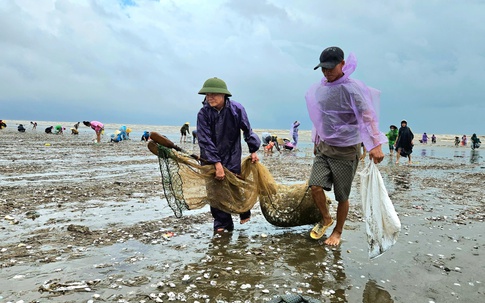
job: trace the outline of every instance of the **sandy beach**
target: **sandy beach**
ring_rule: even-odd
[[[93,143],[94,132],[84,126],[78,136],[70,135],[69,124],[64,135],[44,134],[44,128],[49,122],[40,123],[36,132],[26,123],[27,133],[18,133],[14,122],[0,132],[0,302],[267,302],[277,295],[296,293],[324,302],[481,302],[485,294],[484,264],[485,246],[485,204],[482,189],[485,180],[483,151],[453,145],[454,135],[439,135],[437,144],[420,144],[416,137],[412,165],[407,165],[404,158],[398,166],[389,155],[379,166],[388,191],[401,220],[402,230],[397,243],[378,259],[369,260],[361,208],[359,175],[355,178],[351,198],[351,208],[341,245],[336,248],[326,247],[322,241],[314,241],[307,235],[312,226],[281,228],[266,223],[257,203],[249,224],[236,224],[234,232],[214,236],[209,208],[185,212],[182,218],[176,218],[163,198],[158,160],[139,139],[145,129],[165,134],[178,144],[178,126],[133,125],[132,140],[119,143],[107,143],[109,136],[118,126],[109,124],[101,144]],[[272,173],[277,182],[288,184],[304,182],[308,179],[313,157],[309,131],[301,131],[298,151],[260,155],[261,161]],[[179,145],[192,153],[198,153],[198,146],[188,142]],[[288,134],[286,130],[268,130],[282,137]]]

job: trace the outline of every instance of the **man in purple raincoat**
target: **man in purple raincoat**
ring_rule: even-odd
[[[222,80],[218,78],[207,79],[198,94],[205,95],[203,106],[200,110],[197,117],[197,136],[200,149],[200,156],[207,163],[215,165],[215,179],[224,181],[225,175],[223,167],[236,174],[241,174],[241,158],[242,154],[241,139],[241,131],[242,129],[244,139],[248,146],[251,157],[253,163],[259,160],[256,153],[260,146],[261,142],[258,136],[252,130],[245,109],[241,104],[229,99],[232,95],[227,89],[226,83]],[[218,209],[211,206],[211,213],[214,219],[214,230],[218,232],[226,230],[233,230],[234,226],[231,214]],[[240,223],[243,224],[249,221],[251,213],[249,211],[240,215]]]
[[[314,239],[320,239],[325,233],[326,229],[334,223],[330,214],[324,190],[330,191],[332,187],[338,204],[336,225],[331,235],[325,240],[325,244],[335,246],[340,244],[341,236],[349,209],[349,198],[352,182],[356,172],[362,142],[370,157],[376,164],[382,161],[384,157],[381,146],[387,139],[385,135],[379,131],[378,118],[376,111],[376,105],[379,99],[379,91],[368,87],[361,81],[349,78],[356,68],[357,62],[352,53],[345,62],[343,51],[337,47],[328,47],[320,54],[320,62],[314,69],[321,68],[324,78],[310,87],[305,96],[309,115],[313,124],[314,160],[309,182],[313,199],[323,218],[310,232],[310,236]]]

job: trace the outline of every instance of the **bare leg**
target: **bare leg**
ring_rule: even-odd
[[[101,132],[96,132],[96,135],[97,143],[100,143],[101,137]]]
[[[400,163],[399,162],[400,157],[400,153],[401,149],[399,148],[396,153],[396,164]]]
[[[408,158],[408,164],[409,164],[413,163],[411,161],[411,156],[409,153]]]
[[[349,200],[345,200],[347,201],[340,202],[338,203],[337,214],[337,222],[335,227],[331,235],[323,242],[326,244],[332,246],[336,246],[340,244],[341,237],[343,230],[344,225],[348,214],[349,208]]]
[[[326,196],[322,187],[316,186],[311,186],[311,192],[313,199],[321,214],[324,222],[324,225],[328,225],[332,220],[328,207],[327,202]]]

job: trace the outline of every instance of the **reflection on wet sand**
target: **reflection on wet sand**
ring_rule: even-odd
[[[456,152],[455,150],[453,157],[458,158],[465,158],[465,150],[457,150]]]
[[[389,293],[380,286],[373,280],[370,280],[366,283],[365,288],[363,294],[363,303],[393,303],[394,301]]]
[[[230,297],[238,291],[238,297],[232,297],[233,300],[251,300],[267,300],[279,295],[289,294],[289,288],[292,293],[303,295],[310,298],[320,300],[323,296],[332,299],[332,302],[348,302],[346,291],[351,288],[350,282],[347,277],[344,268],[340,248],[330,249],[299,234],[287,233],[267,237],[263,234],[256,239],[248,236],[243,232],[223,232],[214,235],[209,245],[205,256],[197,262],[189,264],[179,271],[180,275],[190,273],[191,277],[175,277],[176,273],[171,276],[172,280],[185,279],[188,284],[192,283],[197,284],[197,291],[199,295],[203,294],[211,298],[225,298]],[[246,288],[247,294],[239,292]]]
[[[472,150],[470,154],[470,163],[473,164],[477,164],[479,163],[479,159],[481,158],[478,150]]]

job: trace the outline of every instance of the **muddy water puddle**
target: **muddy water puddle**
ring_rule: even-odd
[[[76,224],[88,226],[92,230],[102,229],[107,226],[113,227],[131,225],[143,221],[147,218],[163,218],[174,214],[168,206],[165,200],[155,197],[142,202],[139,200],[131,200],[120,203],[112,201],[110,202],[93,200],[75,203],[71,203],[68,208],[64,207],[60,208],[57,203],[45,204],[42,208],[38,208],[34,211],[28,211],[11,216],[17,223],[11,225],[12,221],[4,220],[0,222],[5,238],[5,243],[12,241],[18,241],[18,236],[29,232],[34,232],[39,229],[44,229],[50,226],[57,227],[58,225],[66,227],[69,224]],[[142,196],[134,193],[133,196]],[[196,210],[195,213],[203,210]]]
[[[215,236],[205,231],[210,230],[210,223],[202,225],[194,235],[174,235],[166,244],[147,245],[134,240],[130,240],[99,248],[78,248],[66,246],[65,251],[77,251],[78,258],[60,257],[55,263],[39,264],[33,268],[17,268],[28,274],[14,274],[11,267],[4,270],[9,282],[1,284],[11,288],[17,288],[17,295],[25,299],[49,299],[55,302],[76,302],[85,301],[95,296],[107,301],[140,302],[148,295],[153,294],[160,298],[169,299],[171,295],[178,302],[207,302],[203,299],[211,298],[210,302],[218,298],[225,302],[262,302],[269,299],[275,294],[298,293],[309,295],[324,295],[333,301],[347,302],[347,297],[354,291],[360,293],[368,279],[358,277],[357,287],[352,286],[352,277],[360,275],[358,271],[347,270],[339,249],[327,249],[314,242],[309,244],[306,234],[307,228],[279,229],[267,228],[268,234],[256,234],[247,229]],[[100,280],[89,292],[67,292],[62,294],[48,293],[36,293],[35,290],[46,281],[57,279],[63,281]],[[254,222],[255,227],[264,227],[264,222]],[[15,287],[14,283],[21,283],[23,287]]]

